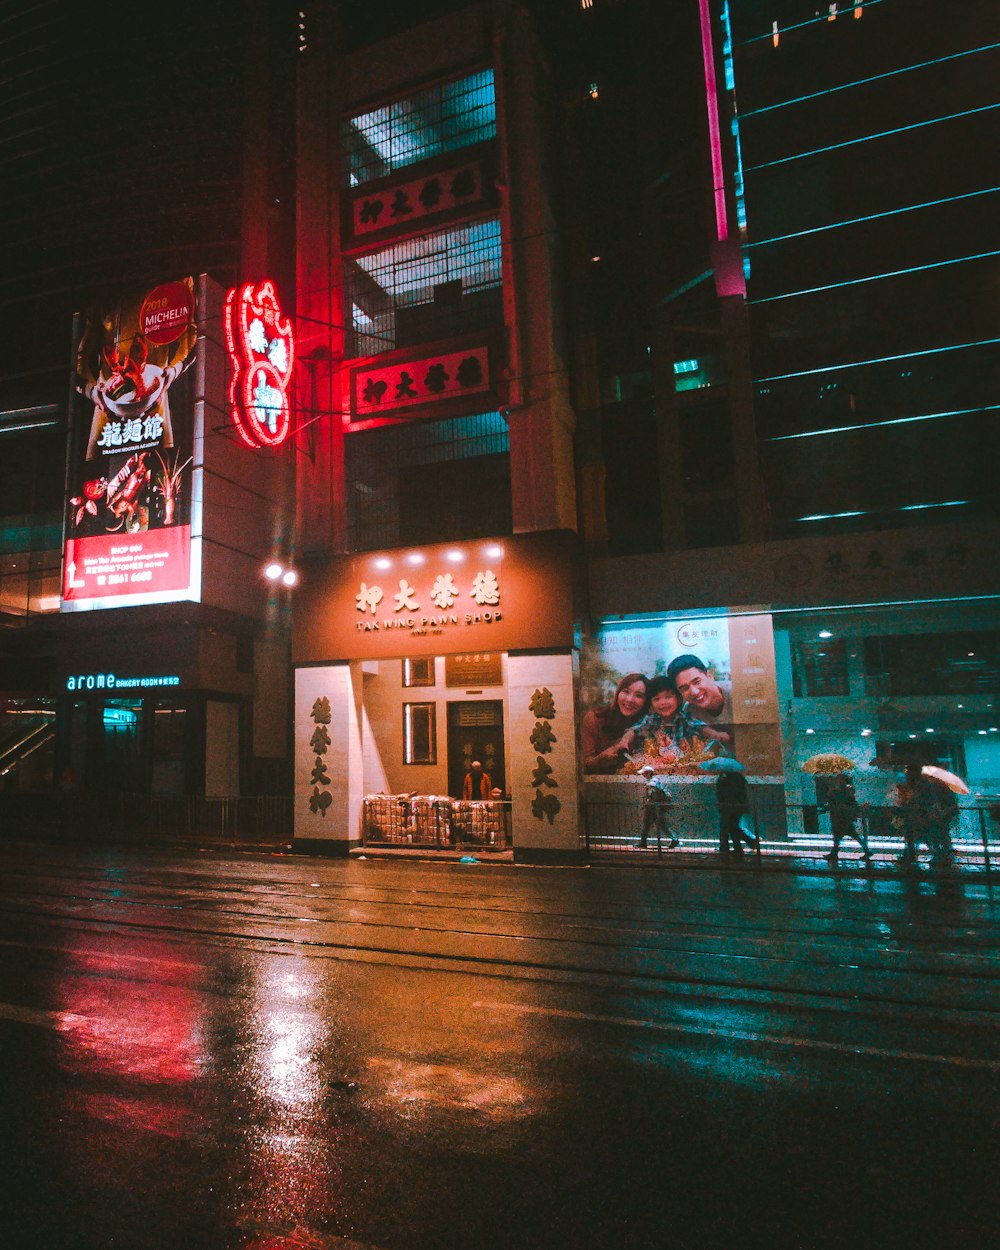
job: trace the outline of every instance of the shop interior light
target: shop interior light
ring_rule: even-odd
[[[452,562],[462,562],[465,558],[464,553],[457,550],[452,550],[447,553],[447,559]]]
[[[293,569],[287,569],[282,572],[281,581],[285,586],[292,587],[298,583],[298,573]]]
[[[818,636],[822,639],[828,639],[833,636],[832,631],[825,629],[820,631]]]
[[[871,728],[863,728],[861,731],[861,735],[866,737],[871,736],[872,732]]]
[[[391,566],[391,560],[386,557],[382,557],[374,560],[374,566],[380,570],[388,570]]]
[[[984,736],[987,734],[987,730],[983,729],[982,729],[978,731],[979,736]]]
[[[493,545],[486,548],[486,555],[491,558],[498,559],[503,555],[503,548],[498,545]]]
[[[926,728],[925,731],[926,733],[930,734],[934,732],[934,728]]]
[[[422,553],[414,552],[406,556],[406,562],[412,565],[419,565],[424,563],[426,558]]]
[[[276,562],[272,562],[264,567],[264,575],[268,580],[275,581],[281,578],[284,571],[283,566]]]
[[[812,728],[807,728],[805,732],[806,732],[807,735],[813,735],[816,731]]]

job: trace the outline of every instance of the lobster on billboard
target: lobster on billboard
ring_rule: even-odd
[[[88,311],[79,318],[74,355],[62,583],[62,611],[74,611],[191,599],[200,597],[200,577],[192,556],[192,513],[196,464],[194,363],[197,345],[195,283],[189,278],[170,282]]]

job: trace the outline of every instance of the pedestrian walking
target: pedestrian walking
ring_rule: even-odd
[[[900,788],[900,809],[904,846],[899,862],[903,867],[912,867],[916,865],[921,843],[929,847],[934,867],[950,867],[955,861],[950,829],[958,813],[957,799],[948,786],[936,778],[922,774],[919,764],[907,764],[905,782]]]
[[[836,773],[824,779],[822,810],[829,811],[833,845],[826,859],[832,868],[838,861],[840,843],[846,836],[856,840],[862,848],[864,860],[869,864],[871,858],[867,837],[863,829],[858,828],[859,808],[853,783],[846,773]]]
[[[658,778],[652,766],[646,766],[639,771],[646,781],[646,788],[643,800],[642,827],[639,846],[643,849],[647,847],[650,833],[654,833],[658,849],[665,841],[669,850],[679,846],[679,841],[670,831],[668,822],[672,801],[663,784],[662,779]]]
[[[719,808],[720,828],[720,853],[725,856],[729,853],[731,841],[733,855],[743,856],[743,842],[757,850],[759,846],[758,840],[744,829],[741,819],[749,815],[749,787],[742,771],[725,771],[720,773],[716,786],[716,800]]]

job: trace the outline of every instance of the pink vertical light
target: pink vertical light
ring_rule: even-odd
[[[712,163],[714,196],[717,227],[717,237],[720,241],[728,238],[728,225],[722,148],[719,119],[714,47],[712,39],[709,0],[699,0],[700,20],[709,132]]]

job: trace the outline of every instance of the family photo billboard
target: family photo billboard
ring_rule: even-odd
[[[192,526],[196,476],[195,388],[194,381],[197,338],[195,286],[191,277],[151,288],[86,311],[77,319],[74,343],[61,608],[64,612],[199,599],[200,579]]]
[[[636,774],[646,766],[661,774],[697,775],[713,756],[732,756],[749,776],[779,776],[782,770],[772,617],[768,613],[732,614],[604,625],[585,641],[582,652],[579,707],[584,772],[592,776]],[[623,681],[627,688],[618,701]]]

